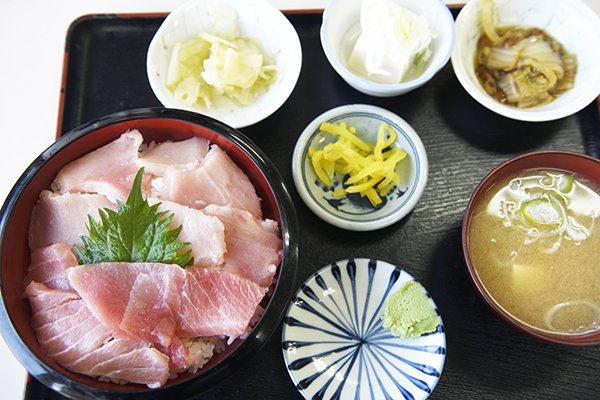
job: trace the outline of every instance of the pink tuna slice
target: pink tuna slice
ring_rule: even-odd
[[[96,150],[81,157],[62,168],[55,179],[54,184],[61,193],[68,192],[97,193],[106,195],[111,201],[116,202],[117,199],[125,201],[129,194],[138,168],[137,164],[138,150],[144,139],[138,130],[133,130],[122,134],[119,138]],[[144,189],[149,185],[149,175],[144,180]]]
[[[55,194],[49,191],[42,191],[38,203],[34,208],[32,212],[29,229],[29,244],[31,251],[57,243],[84,245],[80,237],[88,234],[86,226],[88,222],[88,214],[95,219],[99,219],[98,209],[103,208],[116,209],[116,204],[110,202],[106,196],[97,194],[87,194],[73,193]]]
[[[182,335],[192,337],[203,336],[226,335],[234,338],[247,333],[250,322],[261,300],[264,296],[265,290],[253,282],[231,273],[207,268],[192,267],[186,270],[187,278],[182,297],[181,311],[179,315],[179,328]]]
[[[170,356],[173,364],[178,367],[184,366],[187,352],[182,342],[176,337],[177,329],[176,322],[180,307],[180,300],[186,275],[184,270],[178,266],[158,263],[129,263],[115,262],[79,266],[69,269],[67,273],[71,285],[81,296],[95,317],[120,336],[125,336],[156,344],[160,350]]]
[[[200,165],[208,152],[209,146],[208,140],[197,137],[177,142],[166,141],[158,144],[153,148],[140,156],[137,162],[139,166],[145,167],[145,172],[158,176],[162,176],[167,168],[170,166],[185,170],[194,168]]]
[[[191,208],[169,201],[161,201],[154,199],[148,199],[149,204],[154,204],[160,202],[159,211],[167,211],[174,216],[170,228],[175,228],[181,225],[182,229],[178,237],[178,241],[190,243],[195,265],[199,265],[205,267],[213,267],[223,264],[224,260],[225,246],[224,227],[222,222],[218,218],[204,214],[201,210]]]
[[[34,281],[42,283],[51,289],[56,289],[68,291],[72,289],[65,272],[67,269],[78,265],[78,261],[70,245],[63,243],[57,243],[37,250],[32,253],[30,267],[29,265],[28,273],[25,278],[26,287],[30,282]]]
[[[94,377],[99,377],[117,382],[133,382],[155,387],[163,385],[169,377],[169,358],[145,342],[129,339],[116,337],[113,332],[102,324],[91,314],[84,301],[72,292],[50,289],[41,283],[31,282],[26,288],[25,292],[29,299],[33,310],[32,325],[41,348],[52,358],[65,367],[72,371]]]
[[[225,226],[225,240],[227,248],[224,270],[232,272],[252,281],[265,288],[271,286],[277,267],[281,261],[282,242],[278,235],[277,222],[270,220],[261,221],[246,211],[227,206],[225,207],[210,205],[203,210],[206,214],[218,217]]]
[[[232,161],[230,157],[217,146],[212,145],[201,166],[190,170],[186,170],[170,167],[165,170],[162,184],[158,189],[160,198],[172,201],[195,208],[201,209],[209,204],[228,205],[248,211],[258,218],[262,217],[260,205],[260,200],[255,191],[254,187],[248,178],[236,164]]]

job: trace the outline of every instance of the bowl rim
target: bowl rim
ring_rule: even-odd
[[[289,20],[280,10],[267,0],[250,0],[273,13],[281,22],[292,40],[291,42],[286,42],[286,46],[293,50],[294,60],[286,66],[285,79],[280,82],[278,78],[271,85],[278,84],[285,85],[281,96],[274,98],[275,101],[269,101],[266,107],[262,107],[251,113],[245,113],[246,118],[239,120],[230,121],[227,117],[223,117],[223,122],[236,129],[242,128],[253,125],[267,118],[277,111],[289,98],[298,82],[302,66],[302,47],[297,31]],[[155,55],[159,48],[164,46],[161,42],[167,30],[167,25],[171,19],[194,5],[194,3],[214,0],[189,0],[174,9],[168,14],[155,33],[148,46],[146,57],[146,76],[154,95],[165,108],[174,108],[204,114],[213,118],[218,119],[212,112],[213,108],[186,106],[179,102],[170,102],[166,88],[153,70]],[[246,4],[246,0],[215,0],[214,2],[241,4]],[[251,103],[242,109],[248,109],[255,104]],[[259,95],[261,96],[268,95],[268,91]]]
[[[462,56],[463,48],[461,39],[468,34],[463,29],[464,19],[470,16],[473,12],[474,7],[478,6],[478,1],[468,1],[460,11],[455,21],[456,38],[453,53],[452,51],[451,62],[454,73],[462,86],[468,94],[481,105],[494,112],[505,117],[520,121],[535,122],[544,122],[557,120],[574,114],[580,111],[596,99],[600,93],[600,80],[595,90],[588,91],[586,96],[579,96],[569,103],[565,103],[563,107],[557,109],[544,111],[535,111],[536,107],[523,109],[498,102],[488,95],[481,87],[478,82],[475,85],[469,78],[466,71],[467,69],[462,60]],[[600,24],[600,19],[592,9],[581,0],[572,0],[568,6],[579,14],[584,14],[589,18],[594,19]]]
[[[448,19],[450,28],[449,32],[442,31],[436,32],[438,36],[450,36],[447,41],[448,45],[446,49],[442,48],[439,51],[446,51],[438,64],[430,64],[421,75],[414,79],[407,81],[394,84],[387,84],[371,81],[357,74],[348,68],[334,56],[334,51],[330,48],[328,37],[327,28],[331,13],[332,13],[330,5],[337,0],[329,0],[323,12],[323,18],[320,30],[320,39],[322,47],[328,61],[335,70],[344,80],[365,90],[394,96],[396,92],[406,92],[417,88],[423,85],[433,78],[447,63],[451,56],[453,51],[455,39],[455,20],[449,7],[441,0],[434,0],[434,6],[441,10]]]
[[[468,235],[468,230],[475,204],[480,192],[489,184],[493,184],[496,180],[496,176],[508,166],[526,159],[541,157],[571,157],[584,159],[597,164],[600,169],[600,160],[585,154],[571,151],[559,150],[540,150],[525,153],[509,159],[496,166],[489,172],[485,176],[473,191],[463,216],[461,230],[461,248],[463,261],[470,281],[478,295],[488,307],[510,325],[522,332],[537,339],[551,343],[575,346],[583,346],[600,344],[600,330],[579,334],[543,333],[545,332],[522,324],[502,307],[488,292],[478,277],[469,256]],[[533,168],[546,168],[542,166]]]
[[[261,149],[245,135],[233,128],[211,117],[182,110],[159,108],[138,108],[114,113],[83,124],[63,135],[39,155],[16,181],[0,211],[0,255],[3,251],[3,240],[11,213],[25,188],[36,173],[55,155],[68,145],[87,135],[92,134],[99,129],[122,122],[149,119],[167,119],[202,126],[224,137],[236,146],[256,165],[268,184],[277,205],[281,222],[282,258],[277,279],[268,305],[263,315],[253,328],[248,338],[244,339],[236,349],[223,360],[205,372],[180,382],[154,389],[140,385],[140,389],[135,391],[119,390],[115,384],[115,390],[99,388],[71,379],[54,369],[37,356],[21,338],[8,311],[1,274],[0,275],[0,289],[2,300],[0,310],[0,332],[13,353],[32,375],[46,385],[72,398],[87,396],[102,398],[109,395],[111,399],[161,399],[166,395],[186,398],[205,390],[229,376],[253,355],[261,349],[275,332],[284,315],[288,302],[294,290],[298,258],[297,220],[295,209],[289,192],[278,170]],[[0,271],[3,265],[0,257]],[[255,340],[248,339],[256,336]]]
[[[425,189],[428,178],[428,162],[426,150],[419,136],[409,123],[396,114],[386,109],[376,106],[364,104],[349,104],[336,107],[326,111],[316,117],[304,128],[295,145],[292,157],[292,175],[295,186],[302,200],[311,211],[324,221],[339,228],[354,231],[370,231],[380,229],[396,223],[410,213],[419,201]],[[360,111],[374,114],[389,120],[401,127],[407,135],[419,157],[419,173],[416,178],[416,185],[408,200],[404,205],[388,216],[376,220],[364,221],[357,221],[341,218],[321,207],[310,194],[309,189],[305,186],[302,171],[305,150],[318,127],[323,122],[351,113]]]

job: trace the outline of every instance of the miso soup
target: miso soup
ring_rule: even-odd
[[[596,223],[600,212],[600,191],[590,183],[571,174],[555,170],[529,170],[501,182],[490,189],[475,207],[469,227],[469,255],[475,272],[490,296],[507,312],[522,322],[540,330],[571,334],[597,330],[600,326],[600,233]]]

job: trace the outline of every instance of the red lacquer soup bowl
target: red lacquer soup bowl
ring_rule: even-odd
[[[594,186],[597,191],[600,186],[600,160],[589,156],[573,152],[548,150],[527,153],[509,160],[492,170],[482,181],[478,186],[471,197],[464,216],[462,228],[462,245],[463,255],[469,277],[476,290],[483,300],[493,311],[510,324],[535,338],[549,342],[570,345],[589,345],[600,344],[600,329],[586,331],[581,333],[563,332],[533,326],[522,321],[514,316],[487,290],[486,285],[478,275],[476,266],[472,260],[470,244],[470,227],[476,207],[490,190],[494,190],[495,185],[509,178],[528,170],[553,170],[564,171],[582,179]],[[561,282],[556,282],[557,286]]]
[[[295,211],[287,189],[275,166],[255,144],[238,131],[214,119],[197,114],[178,110],[149,108],[116,113],[81,126],[64,135],[40,155],[21,176],[8,196],[0,213],[0,284],[2,303],[0,314],[0,326],[3,337],[12,351],[29,372],[44,384],[71,398],[149,399],[168,398],[184,399],[198,393],[221,381],[262,348],[279,324],[292,293],[297,265],[298,249]],[[47,356],[38,343],[31,325],[32,314],[28,300],[23,297],[24,279],[30,260],[28,244],[28,228],[31,212],[42,190],[49,188],[57,173],[66,164],[115,139],[129,129],[139,129],[146,141],[182,140],[195,136],[205,138],[225,151],[252,182],[261,201],[263,216],[278,221],[283,242],[282,261],[277,271],[275,282],[261,303],[265,311],[248,336],[243,340],[237,339],[222,352],[217,354],[195,374],[186,373],[168,381],[162,388],[150,389],[143,385],[131,384],[121,385],[104,382],[69,371]]]

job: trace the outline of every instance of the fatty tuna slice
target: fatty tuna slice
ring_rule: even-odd
[[[89,369],[91,375],[102,377],[102,380],[108,380],[118,383],[132,382],[145,384],[151,388],[157,388],[165,384],[169,377],[169,358],[156,349],[151,347],[147,344],[119,338],[113,338],[101,347],[67,367],[75,369]]]
[[[264,296],[265,290],[255,283],[229,272],[197,267],[186,269],[187,277],[182,297],[181,311],[179,315],[179,328],[182,335],[191,337],[204,336],[224,335],[234,338],[247,333],[251,320],[255,313],[260,302]]]
[[[137,165],[138,150],[143,141],[142,135],[136,129],[123,134],[117,139],[92,152],[85,155],[67,165],[60,170],[55,179],[54,184],[61,193],[70,192],[92,193],[105,194],[113,203],[118,199],[125,202],[129,194],[136,174],[139,169]],[[148,176],[144,182],[146,186],[149,182]]]
[[[165,383],[169,376],[169,358],[146,343],[136,340],[117,338],[111,330],[99,322],[91,313],[82,299],[75,296],[73,292],[50,289],[41,283],[32,282],[27,286],[26,291],[33,309],[32,325],[39,343],[43,350],[58,363],[75,372],[117,382],[131,382],[145,384],[151,387],[157,387]],[[108,369],[99,368],[98,365],[111,365]],[[91,362],[84,362],[90,359],[90,355],[97,355]],[[114,345],[115,342],[121,344],[117,349]]]
[[[69,268],[78,265],[78,261],[70,245],[62,243],[55,244],[40,248],[32,253],[31,259],[31,263],[28,269],[28,273],[25,278],[26,287],[30,282],[35,281],[43,284],[51,289],[56,289],[68,291],[72,289],[65,272]]]
[[[95,317],[118,334],[155,344],[163,352],[174,356],[170,358],[174,365],[182,366],[188,354],[183,344],[176,338],[177,328],[176,324],[180,306],[180,300],[186,275],[184,270],[178,266],[158,263],[127,263],[115,262],[79,266],[69,269],[67,273],[71,285],[81,296]]]
[[[246,211],[227,206],[223,207],[211,205],[203,209],[206,214],[215,216],[221,220],[225,227],[225,238],[226,248],[224,270],[232,272],[252,281],[265,288],[271,285],[278,266],[281,261],[282,242],[279,236],[276,222],[271,220],[262,221]]]
[[[202,164],[198,167],[190,170],[183,170],[172,167],[166,169],[160,187],[158,187],[159,197],[195,208],[201,209],[210,204],[227,205],[246,210],[258,218],[262,216],[260,205],[260,200],[251,182],[239,167],[232,161],[230,157],[217,146],[212,145]]]
[[[87,235],[88,214],[95,219],[99,219],[98,209],[103,208],[116,209],[116,204],[110,202],[106,196],[97,194],[66,193],[62,194],[55,194],[49,191],[42,191],[38,203],[34,208],[32,212],[29,229],[29,245],[31,251],[57,243],[65,243],[71,245],[83,245],[81,236]]]
[[[158,144],[153,148],[142,154],[137,161],[138,166],[145,166],[145,172],[158,176],[164,175],[166,169],[170,166],[185,170],[194,168],[200,165],[203,161],[209,149],[209,144],[208,140],[196,136],[186,140],[176,142],[166,141]]]
[[[178,241],[190,243],[195,265],[199,265],[205,267],[212,267],[221,265],[224,261],[224,256],[226,249],[223,223],[216,217],[207,215],[199,210],[168,201],[160,201],[156,199],[149,199],[149,204],[162,203],[158,208],[159,211],[167,211],[174,216],[170,228],[175,228],[181,225],[182,229],[178,237]]]

